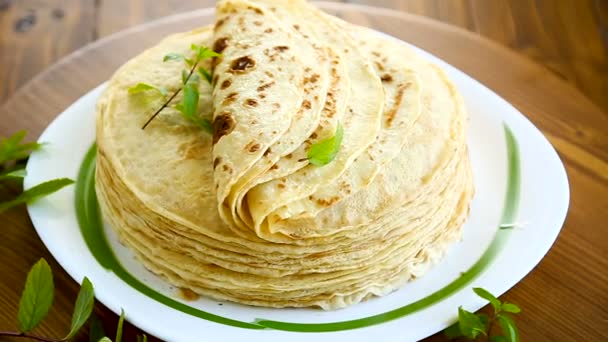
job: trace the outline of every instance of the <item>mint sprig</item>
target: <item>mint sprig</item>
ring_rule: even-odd
[[[0,141],[0,181],[15,180],[19,180],[26,176],[25,167],[17,162],[28,157],[31,152],[38,149],[44,145],[36,142],[22,143],[26,135],[26,131],[20,131],[9,137]],[[0,213],[18,205],[31,202],[41,197],[48,195],[57,191],[68,185],[73,183],[73,179],[61,178],[48,181],[37,185],[20,194],[15,198],[4,202],[0,202]]]
[[[49,342],[63,342],[68,341],[75,337],[91,316],[94,304],[94,286],[86,276],[83,280],[74,306],[70,330],[66,336],[60,339],[33,335],[29,333],[36,328],[47,315],[52,305],[54,296],[54,287],[52,270],[45,259],[41,258],[29,271],[19,305],[17,317],[19,332],[0,331],[0,338],[7,337],[23,338],[33,340]],[[97,318],[93,316],[90,323],[90,342],[113,342],[110,338],[106,337],[103,327]],[[114,342],[121,342],[125,317],[125,313],[122,309]],[[137,341],[147,342],[147,335],[137,336]]]
[[[181,102],[172,107],[177,109],[185,119],[201,128],[207,132],[212,134],[212,126],[209,120],[200,117],[198,109],[198,103],[200,95],[198,88],[200,79],[198,73],[208,82],[211,84],[212,80],[212,76],[210,72],[204,68],[199,66],[199,63],[204,60],[210,58],[220,57],[221,55],[204,46],[192,44],[191,49],[194,55],[190,58],[178,53],[169,53],[163,57],[163,62],[174,61],[184,61],[189,68],[181,71],[182,87],[178,88],[172,95],[167,98],[168,93],[162,91],[164,88],[157,87],[144,83],[140,83],[128,89],[129,94],[135,94],[142,91],[156,91],[162,95],[166,100],[161,107],[156,110],[143,125],[142,129],[146,128],[165,108],[169,107],[179,93],[184,92]]]
[[[449,339],[453,339],[463,337],[470,340],[475,340],[484,335],[485,340],[496,342],[515,342],[519,341],[519,337],[515,322],[507,313],[516,314],[522,310],[516,305],[511,303],[502,302],[488,291],[482,288],[473,288],[473,291],[479,296],[489,301],[493,308],[493,313],[490,317],[482,313],[472,313],[459,306],[458,318],[458,322],[444,330],[444,335]],[[497,322],[504,335],[493,335],[493,327]]]

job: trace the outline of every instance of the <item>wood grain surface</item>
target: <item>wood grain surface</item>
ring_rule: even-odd
[[[509,101],[539,127],[554,145],[566,166],[571,188],[571,205],[565,225],[556,243],[540,264],[526,277],[501,298],[521,305],[523,311],[517,319],[523,341],[604,341],[608,336],[608,234],[605,229],[608,218],[608,116],[576,87],[582,87],[577,78],[565,78],[505,47],[456,27],[395,11],[365,9],[339,4],[325,4],[326,8],[347,20],[383,31],[419,46],[437,55],[482,82]],[[53,118],[81,95],[108,78],[117,67],[146,47],[153,45],[164,35],[209,23],[210,17],[198,12],[191,16],[163,20],[106,38],[77,51],[37,76],[10,97],[0,109],[0,136],[6,136],[20,129],[27,129],[34,140]],[[59,17],[72,22],[55,30],[46,27],[46,41],[1,34],[1,89],[4,94],[11,93],[4,80],[21,84],[26,78],[27,66],[19,61],[30,57],[32,65],[43,65],[72,49],[76,43],[63,42],[63,36],[73,36],[85,42],[110,33],[114,27],[124,28],[171,11],[190,10],[208,1],[159,1],[159,6],[144,6],[145,1],[98,1],[94,2],[70,0]],[[42,335],[64,336],[78,287],[52,258],[36,235],[23,207],[0,214],[0,273],[0,330],[16,329],[15,316],[22,285],[29,267],[40,257],[46,257],[55,272],[56,292],[55,303],[50,315],[37,332]],[[469,19],[468,9],[459,12],[452,22],[477,31],[481,19]],[[111,337],[117,317],[99,304],[96,309]],[[599,85],[606,77],[605,58],[598,59],[588,71]],[[427,4],[421,1],[403,1],[403,9],[424,12]],[[25,57],[26,48],[17,46],[42,44],[46,47],[36,56]],[[16,51],[22,51],[19,58],[4,53],[6,44],[14,44]],[[14,189],[0,189],[0,200],[14,195]],[[13,11],[27,1],[14,1],[2,15]],[[574,71],[578,62],[567,63],[560,59],[560,67]],[[494,17],[484,17],[484,21],[500,20],[501,10],[493,9]],[[448,10],[437,2],[436,14],[440,17]],[[515,18],[522,14],[506,2],[497,2],[510,8]],[[137,330],[130,326],[126,341],[132,341]],[[51,17],[43,20],[53,21],[54,6],[45,9]],[[488,29],[487,35],[501,35],[501,29]],[[482,7],[482,1],[461,2]],[[429,341],[439,341],[443,338],[436,334]],[[39,1],[42,7],[54,1]],[[16,61],[7,68],[4,61]],[[588,6],[597,6],[596,2],[586,2]],[[110,16],[103,12],[122,12]],[[87,340],[85,333],[78,339]],[[407,341],[407,330],[402,337]],[[73,9],[79,14],[68,13]]]
[[[588,97],[604,110],[608,112],[608,0],[335,0],[341,2],[374,5],[425,16],[458,26],[481,35],[528,56],[546,67],[560,77],[575,85]],[[172,14],[213,6],[213,0],[0,0],[0,104],[4,101],[20,86],[63,56],[86,44],[129,27]]]

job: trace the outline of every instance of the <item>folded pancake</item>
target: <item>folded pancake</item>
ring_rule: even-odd
[[[400,42],[329,16],[301,0],[219,0],[216,25],[170,36],[119,68],[97,104],[97,156],[96,188],[103,216],[146,267],[173,284],[216,299],[267,307],[317,307],[336,309],[396,290],[413,277],[419,277],[459,239],[474,189],[466,144],[466,112],[459,94],[443,72]],[[181,85],[182,62],[162,60],[167,53],[188,53],[192,43],[221,49],[222,57],[203,65],[213,71],[213,84],[200,82],[199,114],[214,121],[213,137],[184,119],[179,112],[168,106],[144,131],[140,126],[161,103],[145,94],[129,95],[128,88],[143,82],[175,92]],[[339,125],[344,129],[344,139],[335,160],[319,167],[306,159],[310,146],[334,135]]]

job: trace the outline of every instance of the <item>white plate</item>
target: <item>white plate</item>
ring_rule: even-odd
[[[94,283],[97,298],[117,314],[123,307],[129,321],[151,334],[168,341],[286,341],[368,341],[409,341],[424,338],[446,327],[456,320],[458,306],[474,311],[487,304],[472,292],[471,287],[482,287],[497,295],[504,293],[534,268],[553,244],[565,219],[569,200],[569,190],[565,170],[554,149],[538,130],[519,112],[504,100],[484,86],[455,68],[419,48],[421,54],[443,67],[462,93],[470,115],[468,141],[473,169],[476,192],[462,242],[455,245],[446,257],[425,276],[410,283],[397,292],[337,311],[325,312],[315,309],[266,309],[219,302],[203,298],[193,302],[181,300],[176,294],[176,290],[138,264],[129,250],[119,244],[109,228],[103,229],[112,250],[122,266],[102,265],[88,247],[81,233],[75,203],[82,208],[80,221],[95,220],[96,210],[90,196],[94,195],[90,176],[91,168],[84,168],[78,184],[29,205],[29,214],[40,237],[52,254],[71,276],[79,282],[86,276]],[[49,179],[63,177],[77,178],[85,156],[95,140],[95,102],[105,85],[101,85],[81,98],[59,115],[41,136],[40,141],[48,143],[43,150],[33,153],[27,166],[26,189]],[[499,229],[500,224],[517,224],[513,229]],[[103,245],[103,237],[95,241]]]

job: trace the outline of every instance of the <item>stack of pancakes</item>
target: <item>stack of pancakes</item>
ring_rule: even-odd
[[[420,277],[460,236],[474,190],[465,137],[466,113],[460,95],[441,69],[426,61],[402,43],[328,15],[301,0],[225,0],[218,3],[216,25],[170,36],[124,65],[116,72],[98,103],[97,124],[98,149],[96,187],[103,215],[126,245],[133,249],[144,265],[173,284],[213,298],[266,307],[320,307],[332,310],[393,291],[414,277]],[[189,54],[191,43],[212,47],[223,55],[203,65],[214,72],[212,83],[199,82],[200,116],[213,121],[213,136],[189,122],[169,106],[143,131],[140,126],[163,101],[129,93],[127,89],[141,82],[176,91],[181,87],[182,62],[162,62],[167,53]],[[314,165],[308,158],[309,148],[332,137],[340,127],[345,134],[336,157],[325,165]]]

